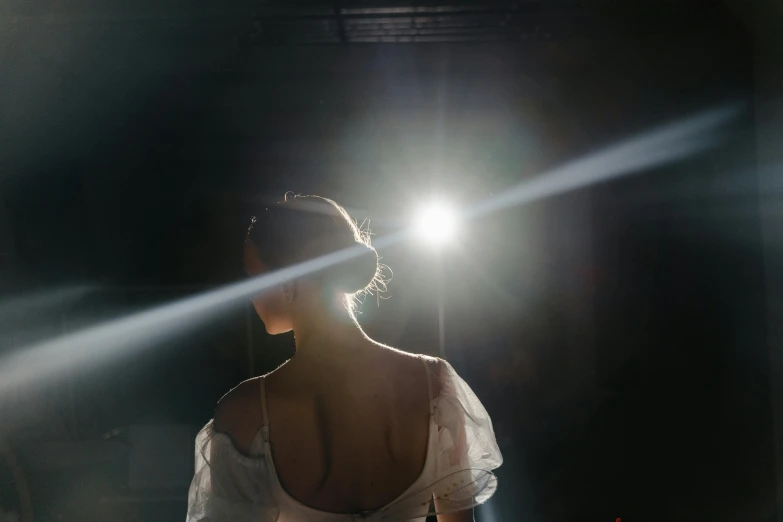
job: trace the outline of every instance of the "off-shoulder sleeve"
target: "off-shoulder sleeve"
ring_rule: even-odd
[[[228,436],[215,431],[211,420],[199,433],[196,439],[195,464],[195,473],[189,490],[186,522],[275,522],[278,517],[278,510],[272,499],[265,459],[263,454],[251,457],[243,455],[236,449]]]
[[[435,458],[434,469],[426,484],[400,499],[382,513],[379,520],[393,522],[422,518],[432,514],[429,509],[433,499],[435,500],[435,514],[454,513],[470,509],[487,501],[497,489],[497,478],[492,471],[502,464],[503,460],[495,438],[491,420],[486,410],[469,386],[446,361],[433,359],[426,361],[433,385],[432,411],[433,421],[432,428],[437,429],[435,445],[429,458]]]
[[[497,480],[493,471],[502,464],[503,459],[497,444],[490,416],[478,398],[468,385],[456,372],[450,364],[444,361],[438,361],[437,383],[433,407],[434,422],[438,429],[437,442],[436,481],[431,488],[439,513],[462,511],[486,502],[496,492]]]

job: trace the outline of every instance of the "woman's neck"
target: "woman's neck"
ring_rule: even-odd
[[[320,314],[316,316],[311,316],[305,321],[294,325],[294,333],[296,345],[296,352],[294,359],[297,363],[309,365],[317,364],[327,366],[331,368],[351,366],[357,355],[365,353],[373,344],[352,319],[338,320]]]

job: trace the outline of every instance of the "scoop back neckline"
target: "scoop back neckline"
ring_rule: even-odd
[[[344,517],[367,516],[385,511],[410,494],[413,489],[425,478],[431,464],[431,456],[434,436],[437,432],[434,427],[432,383],[425,357],[416,356],[424,365],[427,382],[429,400],[428,405],[428,432],[427,449],[424,462],[421,471],[415,480],[401,493],[391,501],[380,507],[357,512],[332,512],[319,509],[305,504],[292,496],[282,485],[280,481],[270,443],[265,387],[265,378],[261,376],[259,385],[262,389],[261,394],[264,422],[255,437],[261,436],[263,441],[264,453],[260,458],[268,457],[267,462],[270,467],[270,473],[275,481],[275,485],[286,499],[300,508],[311,512],[315,514],[333,517]]]

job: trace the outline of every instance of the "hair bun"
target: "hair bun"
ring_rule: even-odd
[[[334,288],[338,291],[351,294],[357,293],[365,290],[373,284],[379,275],[380,266],[379,263],[379,257],[375,249],[366,245],[357,244],[357,247],[363,250],[360,254],[349,260],[334,267],[329,276],[334,282]]]
[[[386,282],[381,271],[386,266],[380,264],[378,253],[370,244],[370,230],[362,229],[343,207],[332,200],[316,196],[286,196],[285,200],[266,209],[258,219],[254,219],[248,231],[247,238],[259,251],[262,261],[271,268],[280,268],[349,249],[358,249],[357,254],[342,262],[331,265],[313,274],[329,291],[354,295],[366,290],[374,291],[384,289]]]

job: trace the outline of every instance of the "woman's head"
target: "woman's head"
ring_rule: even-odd
[[[351,248],[356,249],[357,254],[344,262],[330,265],[310,275],[288,282],[264,292],[253,299],[254,307],[271,335],[291,331],[296,316],[303,313],[310,315],[314,312],[313,308],[331,304],[338,300],[352,307],[355,297],[361,292],[376,288],[380,273],[379,259],[376,251],[370,246],[369,231],[362,231],[341,205],[331,200],[316,196],[287,196],[283,201],[268,207],[254,217],[247,233],[244,250],[245,271],[252,276],[287,267],[331,253]]]

